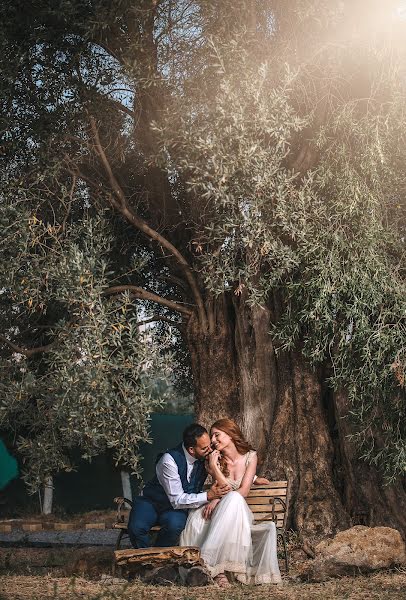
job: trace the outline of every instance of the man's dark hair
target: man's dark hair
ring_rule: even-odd
[[[183,443],[185,448],[194,447],[196,446],[197,438],[201,437],[203,434],[208,433],[205,427],[197,423],[193,423],[187,427],[183,432]]]

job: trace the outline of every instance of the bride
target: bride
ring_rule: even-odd
[[[275,583],[282,582],[277,559],[276,540],[276,528],[273,522],[253,524],[253,515],[245,500],[255,476],[257,461],[256,453],[245,439],[236,423],[230,419],[225,418],[217,421],[212,425],[210,433],[213,451],[209,456],[207,469],[212,478],[222,484],[228,484],[232,490],[220,500],[214,500],[199,508],[190,511],[187,522],[180,539],[180,546],[198,546],[205,563],[211,575],[222,588],[228,585],[227,573],[246,584]]]

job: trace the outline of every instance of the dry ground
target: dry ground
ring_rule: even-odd
[[[48,524],[49,525],[55,523],[69,523],[73,525],[74,529],[79,529],[84,528],[86,523],[105,523],[107,528],[111,526],[116,520],[117,511],[113,509],[114,510],[101,510],[89,511],[84,513],[71,515],[61,514],[44,515],[35,513],[20,515],[16,516],[2,515],[0,519],[1,523],[7,523],[16,528],[20,527],[22,523],[42,523],[46,530]]]
[[[109,584],[101,579],[110,570],[112,549],[99,549],[96,553],[101,555],[97,561],[92,549],[84,550],[64,549],[54,550],[36,549],[4,549],[3,553],[11,556],[5,560],[0,560],[0,600],[265,600],[406,600],[406,569],[382,572],[365,576],[347,577],[317,584],[300,582],[299,577],[308,558],[299,548],[298,541],[293,533],[289,541],[290,559],[290,575],[281,586],[267,585],[251,587],[236,584],[224,591],[213,585],[202,588],[188,588],[176,586],[165,587],[148,585],[138,582]],[[88,522],[113,519],[113,511],[95,511],[85,515],[75,516],[74,521],[78,526],[82,525],[82,519]],[[71,576],[65,574],[76,573],[79,563],[84,563],[84,576]],[[83,561],[83,554],[89,553],[89,557]],[[58,561],[53,560],[58,554]]]
[[[160,587],[137,583],[106,585],[99,581],[93,581],[82,578],[59,578],[51,575],[41,576],[26,576],[6,575],[0,577],[0,600],[151,600],[266,600],[275,598],[282,600],[406,600],[406,571],[395,571],[356,577],[338,579],[319,584],[287,582],[280,586],[265,585],[253,587],[234,585],[226,590],[221,590],[215,586],[202,588]]]

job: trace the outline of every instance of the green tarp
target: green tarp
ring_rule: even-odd
[[[0,440],[0,490],[4,488],[11,480],[18,476],[18,468],[16,459],[10,455],[1,439]]]

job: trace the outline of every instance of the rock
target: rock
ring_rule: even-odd
[[[113,554],[110,548],[106,548],[88,547],[90,548],[76,549],[74,555],[74,559],[65,567],[65,575],[85,575],[94,577],[112,571],[112,564]]]
[[[22,573],[26,572],[36,574],[50,569],[48,568],[62,568],[67,564],[73,560],[73,553],[68,549],[57,549],[59,550],[44,548],[0,548],[0,569],[11,570],[15,573]]]
[[[187,570],[185,580],[185,584],[190,587],[199,587],[208,585],[213,583],[213,580],[208,571],[202,566],[194,566]]]
[[[176,566],[167,564],[168,565],[159,566],[154,568],[148,572],[144,574],[143,581],[145,583],[149,583],[155,585],[160,585],[165,586],[177,584],[179,581],[179,577],[178,570]]]
[[[375,570],[389,568],[396,565],[406,565],[405,545],[400,534],[397,530],[386,527],[377,527],[355,526],[350,529],[338,533],[334,538],[323,541],[315,547],[315,560],[310,563],[307,572],[303,575],[308,579],[316,582],[323,581],[330,577],[337,577],[369,572]]]
[[[107,574],[102,574],[100,580],[100,582],[104,585],[126,585],[127,581],[123,578],[114,577],[114,576]]]

